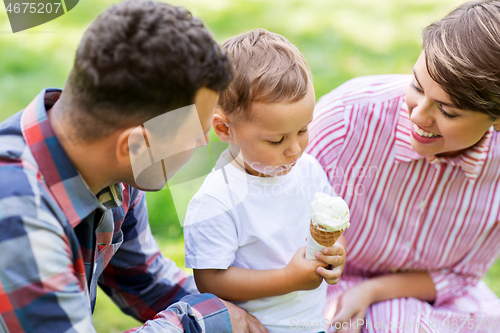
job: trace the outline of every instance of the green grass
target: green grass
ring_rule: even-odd
[[[284,35],[302,51],[312,70],[317,99],[347,80],[359,76],[376,74],[409,73],[420,52],[420,33],[422,28],[443,16],[463,0],[353,0],[349,1],[341,0],[212,0],[174,0],[170,3],[185,6],[202,19],[211,30],[218,41],[222,42],[227,38],[248,30],[260,27]],[[53,21],[21,33],[11,34],[5,10],[0,10],[0,122],[27,105],[38,92],[45,87],[62,87],[71,66],[77,45],[86,27],[104,8],[117,1],[103,0],[81,0],[72,11]],[[169,189],[153,193],[147,193],[147,197],[151,228],[165,255],[170,257],[182,267],[184,265],[182,231]],[[124,315],[101,292],[93,319],[98,332],[119,332],[138,325],[137,321]],[[500,296],[500,260],[493,267],[484,280]]]

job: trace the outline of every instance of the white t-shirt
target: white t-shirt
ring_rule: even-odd
[[[261,270],[284,268],[299,248],[305,245],[310,221],[310,206],[316,192],[320,192],[335,195],[324,171],[319,163],[308,154],[303,154],[289,174],[279,177],[258,177],[247,174],[227,162],[223,157],[223,153],[199,190],[189,204],[184,226],[186,267],[197,269],[226,269],[230,266]],[[271,332],[318,332],[324,330],[325,322],[322,314],[326,300],[326,283],[314,290],[293,292],[285,295],[235,303],[255,316]],[[299,329],[299,327],[314,327],[311,329]]]

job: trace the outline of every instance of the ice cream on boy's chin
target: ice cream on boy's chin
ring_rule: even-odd
[[[329,232],[344,230],[350,227],[350,217],[348,205],[341,197],[332,197],[327,194],[319,192],[315,194],[315,198],[311,205],[311,217],[312,225]]]

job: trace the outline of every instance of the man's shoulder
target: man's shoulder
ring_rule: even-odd
[[[25,150],[26,144],[22,134],[20,123],[21,122],[22,110],[0,123],[0,158],[16,159],[20,159],[22,155]]]
[[[36,210],[40,205],[41,189],[40,189],[36,170],[25,167],[22,160],[6,159],[0,158],[0,189],[0,219],[7,216],[19,214],[31,216],[36,216]]]
[[[24,214],[30,215],[34,213],[30,207],[40,201],[41,190],[39,184],[39,175],[38,168],[27,147],[23,137],[20,124],[21,122],[22,111],[17,113],[0,123],[0,208],[0,218],[5,217],[6,214],[11,214],[18,210]]]
[[[62,233],[62,225],[60,221],[63,215],[57,204],[43,186],[43,177],[33,156],[24,139],[21,128],[21,119],[24,111],[20,111],[7,119],[0,123],[0,220],[3,227],[8,226],[12,227],[30,225],[53,230],[60,234]]]
[[[42,186],[36,169],[26,167],[21,160],[10,160],[0,159],[0,204],[0,229],[8,233],[19,229],[23,232],[27,232],[30,230],[48,230],[61,236],[65,233],[62,221],[63,217],[63,213]]]

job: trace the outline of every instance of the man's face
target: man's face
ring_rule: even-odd
[[[140,153],[136,154],[130,148],[130,157],[132,165],[133,177],[128,183],[133,186],[146,191],[153,191],[162,189],[168,180],[172,178],[179,169],[192,157],[195,148],[208,144],[208,133],[211,127],[214,111],[218,98],[218,93],[206,88],[200,88],[195,97],[195,104],[169,112],[148,121],[142,126],[136,128],[129,138],[129,144],[132,140],[136,145],[140,141],[139,146],[141,146]]]

